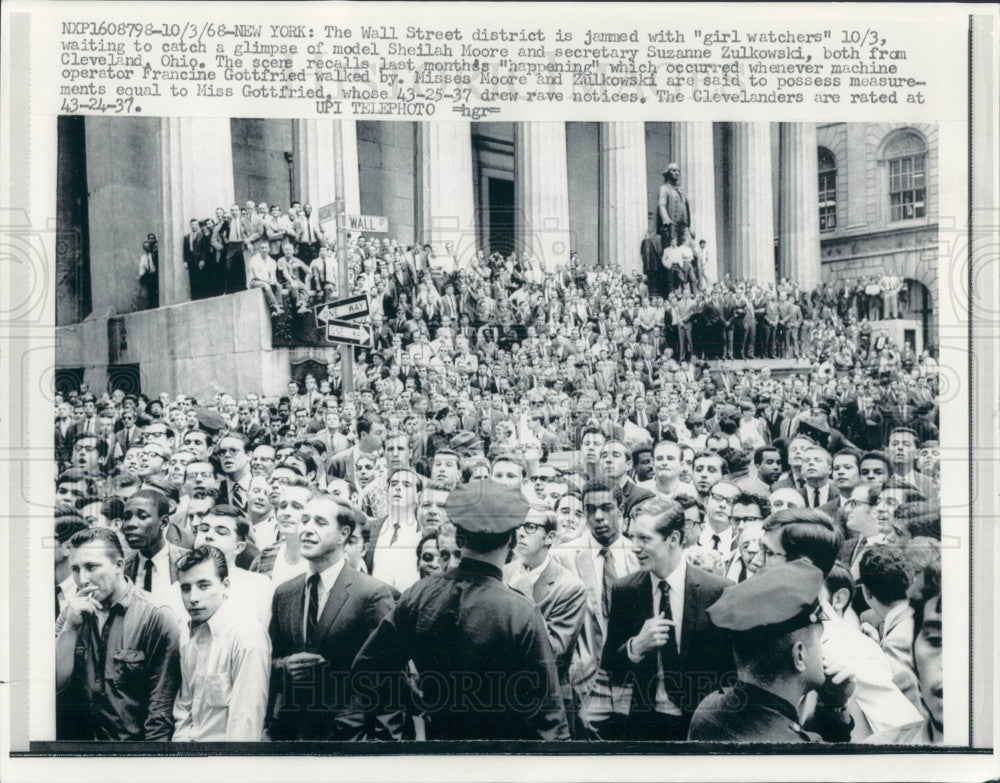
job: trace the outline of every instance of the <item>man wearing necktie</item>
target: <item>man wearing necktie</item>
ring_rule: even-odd
[[[165,533],[170,521],[168,498],[160,492],[152,489],[141,489],[126,501],[121,530],[129,547],[135,551],[124,561],[124,573],[134,584],[147,592],[162,596],[168,592],[172,583],[177,581],[176,563],[188,550],[167,542]]]
[[[614,583],[602,664],[614,684],[631,680],[634,684],[631,707],[625,726],[626,740],[675,741],[685,740],[691,717],[700,700],[723,684],[723,677],[733,669],[731,647],[723,634],[711,622],[706,612],[731,582],[686,563],[683,553],[685,514],[677,502],[654,499],[639,506],[628,530],[640,570]]]
[[[349,676],[352,661],[383,618],[393,610],[394,602],[388,586],[346,565],[344,547],[359,525],[357,512],[327,493],[319,493],[307,502],[300,531],[301,553],[309,565],[308,575],[303,573],[279,585],[274,594],[270,632],[273,649],[271,689],[266,727],[271,740],[359,740],[365,737],[364,719]],[[393,731],[387,728],[384,736],[379,736],[380,726],[371,739],[389,739]]]

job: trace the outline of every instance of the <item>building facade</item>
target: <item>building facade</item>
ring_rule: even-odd
[[[770,282],[785,276],[807,288],[892,269],[905,279],[910,294],[907,314],[924,324],[925,343],[934,343],[937,303],[937,128],[925,125],[758,123],[540,122],[536,123],[372,122],[321,119],[293,120],[63,117],[59,119],[57,295],[57,362],[66,385],[85,380],[95,391],[111,384],[151,392],[282,391],[294,361],[333,350],[273,348],[266,306],[257,291],[191,301],[180,249],[189,219],[214,216],[216,208],[253,200],[286,206],[295,198],[319,208],[343,198],[347,213],[386,216],[390,235],[403,243],[429,243],[460,258],[478,249],[532,251],[548,269],[564,264],[574,249],[584,262],[641,271],[639,251],[667,164],[676,159],[692,210],[692,229],[707,244],[709,279],[727,276]],[[151,232],[159,241],[159,307],[149,311],[136,275],[143,242]],[[334,191],[333,166],[338,155],[345,163],[344,193]]]

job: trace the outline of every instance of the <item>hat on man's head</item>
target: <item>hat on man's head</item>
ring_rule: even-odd
[[[461,454],[479,450],[483,447],[483,441],[473,432],[466,430],[457,432],[450,440],[449,443],[450,448]]]
[[[433,417],[435,421],[441,421],[449,415],[453,413],[453,410],[446,404],[441,407],[435,412]]]
[[[520,527],[527,517],[530,507],[521,492],[487,479],[460,485],[449,494],[445,506],[449,520],[457,526],[470,533],[502,534]]]
[[[215,436],[221,431],[228,428],[228,424],[223,416],[217,412],[208,409],[201,408],[197,409],[198,428],[202,430],[210,435]]]
[[[719,628],[738,634],[753,634],[774,638],[825,619],[819,603],[819,595],[824,582],[822,571],[806,558],[799,559],[764,569],[745,581],[725,588],[721,596],[707,611],[712,621]]]

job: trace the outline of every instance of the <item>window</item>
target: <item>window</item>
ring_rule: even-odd
[[[926,146],[922,138],[913,131],[906,130],[898,132],[887,141],[884,156],[888,165],[888,185],[890,205],[890,221],[900,221],[926,217]]]
[[[836,183],[837,169],[835,156],[827,149],[821,146],[818,151],[818,170],[819,218],[819,226],[821,232],[833,231],[836,227]]]

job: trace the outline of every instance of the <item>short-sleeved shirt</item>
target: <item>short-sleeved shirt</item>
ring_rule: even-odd
[[[173,731],[173,704],[180,682],[179,647],[179,628],[172,612],[129,582],[121,597],[110,608],[102,629],[93,615],[87,615],[77,634],[72,682],[79,686],[86,700],[95,741],[170,741]],[[66,617],[64,612],[57,623],[57,633],[61,630]]]

